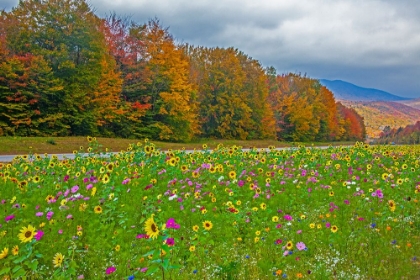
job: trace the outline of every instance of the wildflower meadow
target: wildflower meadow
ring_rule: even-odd
[[[360,142],[350,146],[319,148],[301,146],[288,149],[264,149],[218,146],[211,149],[204,145],[201,151],[170,150],[162,152],[147,140],[129,146],[127,150],[112,154],[102,153],[96,139],[88,136],[87,146],[74,152],[75,158],[60,161],[55,157],[33,154],[16,157],[12,163],[0,163],[0,279],[285,279],[420,279],[420,146],[370,146]]]

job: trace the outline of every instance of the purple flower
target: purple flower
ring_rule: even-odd
[[[297,249],[300,251],[304,250],[306,247],[306,245],[302,242],[298,242],[296,245]]]
[[[76,185],[72,187],[71,190],[72,193],[76,193],[79,189],[79,187],[80,186]]]
[[[38,212],[35,214],[38,218],[39,217],[43,216],[44,213],[42,212]]]
[[[174,218],[169,218],[166,224],[166,228],[168,228],[179,229],[180,227],[180,225],[176,223]]]
[[[275,245],[276,244],[278,245],[282,243],[282,239],[278,239],[275,241]]]
[[[57,233],[62,234],[63,232],[63,230],[61,229],[57,231],[59,232]]]
[[[327,222],[325,226],[327,227],[325,228],[330,228],[331,226],[330,222]]]
[[[93,184],[88,184],[86,187],[87,190],[91,189],[93,186]]]
[[[35,233],[34,237],[37,241],[41,240],[42,236],[43,238],[44,232],[41,230],[37,230],[36,235]]]
[[[174,243],[174,238],[167,238],[166,240],[166,244],[169,246],[174,246],[175,242]]]
[[[140,271],[144,273],[149,269],[146,267],[143,268],[141,268]]]
[[[73,219],[73,217],[70,213],[69,216],[68,214],[66,218],[69,219]]]
[[[285,215],[284,218],[285,220],[290,221],[293,219],[291,215]]]
[[[7,222],[15,218],[15,215],[10,215],[5,217],[5,221]]]
[[[55,212],[49,211],[46,216],[49,221],[52,217],[54,213]]]
[[[111,274],[116,271],[116,268],[112,266],[113,267],[108,267],[106,270],[106,274]]]

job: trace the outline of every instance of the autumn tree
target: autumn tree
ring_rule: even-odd
[[[339,115],[339,122],[343,133],[340,140],[352,140],[363,141],[366,136],[366,130],[363,119],[353,108],[348,108],[343,105],[339,102],[337,102],[337,108]]]
[[[107,52],[104,35],[100,30],[100,20],[92,11],[86,1],[66,0],[48,0],[42,1],[31,0],[27,1],[20,1],[18,6],[5,15],[11,23],[6,28],[7,47],[11,55],[24,56],[29,54],[35,57],[42,57],[52,72],[51,79],[56,80],[62,85],[61,89],[53,94],[54,107],[43,107],[39,110],[49,115],[62,114],[68,128],[67,133],[75,135],[98,133],[98,127],[111,119],[116,105],[119,101],[119,73],[115,71],[113,59]],[[43,91],[38,95],[45,95]]]
[[[274,137],[274,117],[267,101],[268,91],[265,83],[266,77],[265,73],[258,61],[254,60],[236,49],[208,48],[185,45],[184,48],[191,61],[190,77],[197,90],[197,97],[199,105],[199,118],[202,125],[202,135],[206,137],[246,139],[266,138]]]

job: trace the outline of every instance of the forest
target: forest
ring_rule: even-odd
[[[420,121],[418,121],[414,124],[403,127],[395,128],[391,128],[390,126],[386,126],[378,139],[375,139],[375,142],[382,144],[389,144],[393,143],[400,144],[420,144]]]
[[[86,1],[74,0],[23,0],[9,12],[2,11],[0,17],[0,136],[69,136],[84,135],[131,138],[146,138],[178,142],[187,142],[199,138],[252,139],[277,139],[283,141],[327,141],[364,140],[366,132],[363,119],[354,109],[348,108],[335,100],[333,94],[316,80],[298,73],[277,74],[275,67],[263,67],[259,61],[233,47],[227,48],[195,46],[184,43],[180,44],[156,18],[141,24],[113,13],[101,19]]]

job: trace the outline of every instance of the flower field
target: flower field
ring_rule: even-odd
[[[0,163],[0,279],[285,279],[420,279],[420,273],[420,146],[370,146],[360,143],[350,147],[329,147],[324,149],[304,147],[280,150],[273,148],[243,150],[239,147],[224,147],[220,145],[211,150],[204,146],[202,151],[160,151],[147,141],[131,145],[125,151],[107,156],[97,151],[99,147],[94,138],[88,137],[88,147],[75,152],[75,159],[61,161],[41,155],[18,156],[11,164]]]

